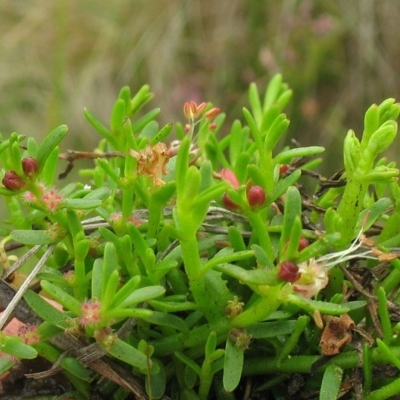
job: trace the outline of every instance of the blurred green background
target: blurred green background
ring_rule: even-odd
[[[321,145],[327,148],[323,170],[330,173],[341,166],[341,144],[349,127],[361,134],[363,113],[370,104],[388,97],[399,97],[400,2],[391,0],[275,0],[116,0],[105,2],[90,0],[3,0],[0,4],[0,130],[6,137],[13,131],[39,139],[57,125],[65,122],[70,128],[69,138],[62,149],[93,150],[99,138],[85,120],[82,111],[85,106],[107,124],[112,105],[121,86],[129,85],[134,92],[147,82],[157,97],[151,104],[162,109],[160,123],[183,121],[182,106],[186,100],[210,101],[227,113],[229,121],[242,117],[241,108],[247,105],[247,90],[249,83],[255,81],[262,90],[272,75],[280,71],[294,91],[294,98],[288,111],[291,122],[288,138],[294,137],[303,145]],[[390,155],[396,157],[397,149]]]

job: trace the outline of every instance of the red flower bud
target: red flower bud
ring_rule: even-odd
[[[308,247],[309,243],[308,239],[304,238],[306,237],[301,237],[299,243],[298,251],[302,251],[304,248]]]
[[[6,172],[2,180],[2,184],[8,189],[14,191],[16,191],[22,189],[25,185],[25,183],[23,179],[14,171],[10,171]]]
[[[279,171],[280,175],[282,175],[286,173],[288,169],[289,168],[287,164],[283,164],[281,165],[280,166]]]
[[[27,177],[31,179],[35,176],[38,171],[38,165],[36,159],[32,157],[23,158],[21,162],[23,170]]]
[[[230,210],[231,211],[236,211],[240,208],[237,204],[233,202],[229,195],[226,192],[223,196],[223,197],[222,201],[226,209]]]
[[[247,192],[247,198],[249,205],[253,208],[259,207],[263,206],[266,200],[266,196],[265,192],[263,188],[259,186],[251,186]]]
[[[293,262],[289,261],[284,261],[279,265],[278,272],[278,277],[284,281],[292,283],[296,281],[300,278],[301,274],[299,271],[299,267]]]

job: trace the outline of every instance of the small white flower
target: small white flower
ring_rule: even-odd
[[[293,290],[297,293],[306,298],[311,298],[317,295],[319,291],[326,287],[329,281],[328,274],[328,269],[326,269],[324,262],[319,262],[313,258],[298,265],[299,269],[299,273],[301,274],[299,279],[293,283]]]
[[[346,262],[352,259],[363,258],[376,259],[376,256],[371,248],[362,252],[357,252],[358,249],[363,246],[363,238],[362,236],[363,230],[362,228],[356,238],[349,248],[341,251],[327,254],[316,259],[312,258],[298,265],[301,275],[299,279],[293,283],[293,290],[304,297],[309,298],[316,296],[319,292],[321,290],[326,287],[329,281],[328,272],[331,268],[343,262]]]

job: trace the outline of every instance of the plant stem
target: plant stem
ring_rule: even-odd
[[[258,243],[265,251],[268,256],[272,262],[274,258],[272,245],[267,227],[265,222],[262,217],[260,213],[255,213],[249,212],[246,216],[251,224],[254,236],[258,238]]]
[[[320,356],[292,356],[280,361],[275,357],[256,357],[245,360],[244,364],[243,373],[244,376],[248,376],[264,374],[285,373],[311,373],[311,370],[314,363],[322,357]],[[351,351],[337,355],[321,368],[323,371],[329,364],[333,363],[343,369],[348,369],[356,367],[359,365],[359,355],[357,351]],[[387,358],[382,354],[378,348],[371,349],[371,355],[373,363],[375,364],[388,362]],[[390,347],[391,354],[396,358],[400,358],[400,347]]]
[[[400,259],[396,259],[391,261],[391,263],[394,267],[394,268],[385,279],[378,284],[378,287],[382,287],[384,289],[386,293],[390,293],[398,284],[400,281]]]
[[[349,178],[339,205],[337,211],[342,220],[342,225],[341,238],[339,242],[341,247],[345,248],[354,237],[356,224],[363,205],[363,201],[369,185],[362,181],[354,178]]]

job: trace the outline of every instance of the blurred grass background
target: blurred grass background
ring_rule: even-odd
[[[182,106],[186,100],[210,101],[227,113],[229,121],[242,117],[241,108],[247,105],[247,90],[249,83],[255,81],[263,91],[270,77],[279,71],[294,90],[294,98],[288,111],[291,122],[287,138],[294,137],[303,145],[321,145],[327,148],[323,169],[329,174],[341,166],[341,145],[348,128],[354,128],[360,136],[364,111],[372,102],[379,102],[388,97],[399,97],[400,2],[389,0],[275,0],[115,0],[108,2],[89,0],[3,0],[0,4],[0,132],[6,136],[13,131],[39,139],[60,123],[66,123],[70,128],[69,138],[61,149],[92,150],[99,139],[82,115],[86,106],[106,124],[119,88],[128,84],[134,92],[147,82],[157,97],[151,104],[162,108],[161,123],[183,121]],[[399,144],[392,155],[396,156]]]

